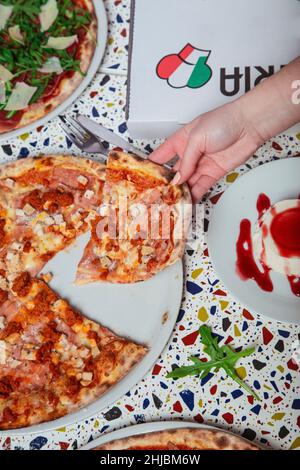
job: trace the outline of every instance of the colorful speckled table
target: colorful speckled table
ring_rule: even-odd
[[[153,368],[139,384],[113,405],[87,420],[40,435],[13,436],[0,439],[0,449],[76,449],[102,434],[131,424],[170,419],[212,424],[238,433],[253,441],[278,449],[300,449],[300,327],[268,320],[254,315],[228,295],[214,271],[205,245],[203,250],[188,249],[185,254],[186,279],[184,297],[174,332],[169,343]],[[127,137],[127,132],[124,114],[126,94],[126,79],[129,12],[129,0],[105,0],[109,19],[109,41],[103,65],[92,84],[68,111],[71,115],[78,110]],[[189,378],[173,381],[166,379],[166,374],[173,366],[186,364],[190,355],[201,352],[198,332],[199,324],[208,323],[219,336],[222,343],[229,344],[236,348],[257,345],[256,354],[240,362],[239,373],[264,399],[260,402],[256,402],[221,373],[209,374],[205,379]],[[45,153],[81,153],[62,135],[56,118],[47,125],[13,140],[0,143],[0,162]],[[207,230],[210,213],[220,194],[242,174],[254,167],[267,161],[297,154],[300,150],[300,135],[291,136],[283,135],[266,144],[248,163],[229,175],[213,189],[205,201],[205,230]],[[135,142],[136,146],[149,151],[160,142]]]

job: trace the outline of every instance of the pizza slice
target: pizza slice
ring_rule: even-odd
[[[88,230],[92,221],[97,215],[97,208],[101,203],[105,172],[105,166],[98,162],[82,158],[65,156],[49,156],[40,158],[32,158],[11,163],[0,169],[0,192],[6,196],[6,215],[3,220],[10,229],[10,238],[12,242],[7,245],[7,253],[3,259],[9,277],[23,271],[28,271],[33,275],[37,274],[42,268],[56,253],[70,245],[77,237]]]
[[[252,450],[250,451],[260,450],[259,447],[238,436],[222,431],[206,429],[184,428],[173,429],[137,435],[122,439],[113,441],[97,448],[93,450],[135,450],[146,451],[150,450],[171,451],[213,450]]]
[[[187,230],[191,215],[191,201],[190,194],[186,186],[175,186],[170,184],[174,174],[165,168],[147,160],[121,152],[112,152],[108,157],[105,183],[103,193],[103,203],[99,211],[99,216],[92,222],[92,235],[78,268],[76,282],[80,284],[97,281],[105,281],[119,283],[130,283],[145,280],[172,264],[182,257],[185,244]]]
[[[24,272],[16,277],[11,287],[11,292],[14,297],[17,307],[5,315],[0,311],[0,429],[11,429],[23,427],[55,419],[77,410],[98,398],[123,377],[146,354],[146,348],[117,336],[106,328],[82,316],[64,300],[58,297],[43,281],[31,278],[30,273]]]

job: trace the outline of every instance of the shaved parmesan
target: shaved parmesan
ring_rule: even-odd
[[[59,75],[59,74],[63,73],[63,69],[60,63],[60,61],[58,57],[50,57],[38,71],[42,73],[55,73]]]
[[[13,78],[14,75],[6,68],[4,66],[0,65],[0,81],[4,82],[9,81]]]
[[[48,30],[53,24],[55,21],[57,17],[59,12],[56,0],[49,0],[46,4],[41,7],[41,10],[39,16],[40,21],[41,25],[41,31],[44,32]]]
[[[7,6],[0,4],[0,30],[5,28],[5,26],[13,11],[13,6]]]
[[[72,45],[72,44],[78,40],[77,34],[72,36],[60,37],[49,37],[47,43],[42,47],[47,48],[49,48],[58,50],[62,50],[66,49]]]
[[[6,90],[4,82],[0,81],[0,104],[5,103],[6,99]]]
[[[6,111],[14,111],[21,110],[27,107],[31,99],[35,93],[38,87],[32,87],[23,82],[18,82],[15,86],[5,108]]]
[[[20,27],[19,25],[16,25],[9,28],[8,31],[9,34],[12,39],[19,43],[24,44],[24,38],[21,32]]]

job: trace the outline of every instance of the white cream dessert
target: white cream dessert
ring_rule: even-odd
[[[300,277],[300,199],[286,200],[278,202],[268,209],[259,217],[253,239],[253,248],[255,256],[265,267],[287,276],[293,276]]]

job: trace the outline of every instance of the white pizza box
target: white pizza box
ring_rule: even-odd
[[[198,115],[237,98],[300,54],[300,0],[132,0],[128,90],[127,97],[127,122],[130,135],[135,138],[146,138],[165,137]]]

